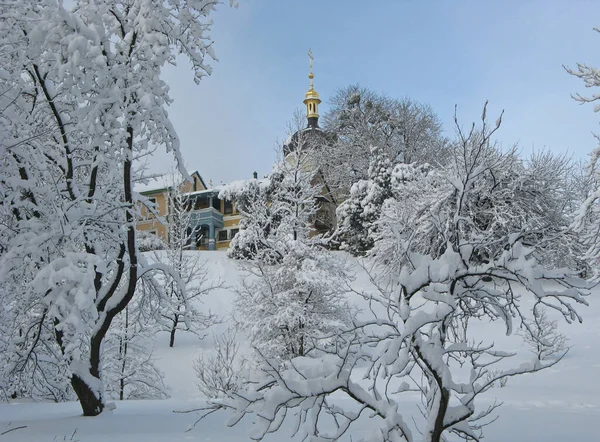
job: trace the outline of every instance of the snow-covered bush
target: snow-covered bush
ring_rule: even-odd
[[[201,354],[194,360],[194,368],[197,378],[197,385],[201,393],[207,397],[213,399],[235,393],[241,389],[246,379],[243,373],[244,367],[246,360],[243,356],[239,354],[240,346],[235,328],[229,327],[225,333],[221,335],[217,335],[213,334],[214,347],[209,354]]]
[[[156,234],[140,231],[138,234],[138,248],[140,252],[146,252],[150,251],[159,250],[163,248],[165,244],[161,240]]]

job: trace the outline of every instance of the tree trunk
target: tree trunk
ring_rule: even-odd
[[[125,328],[124,332],[125,334],[125,338],[120,337],[120,354],[122,362],[121,367],[120,388],[119,392],[119,396],[120,400],[124,400],[125,376],[126,369],[127,363],[128,343],[128,339],[129,311],[128,306],[125,309]]]
[[[102,412],[104,405],[101,397],[98,397],[83,379],[76,374],[72,374],[71,381],[71,385],[79,401],[83,411],[84,416],[96,416]],[[60,329],[55,328],[55,337],[63,355],[65,354],[65,350],[63,340],[63,333]],[[98,374],[99,359],[94,367],[94,373]],[[56,328],[59,323],[58,319],[55,318],[53,322]],[[94,359],[91,357],[90,362],[94,363]],[[92,350],[93,346],[94,342],[92,342]],[[95,377],[99,379],[97,375]]]
[[[436,418],[434,428],[432,432],[431,438],[431,442],[441,442],[443,433],[445,429],[444,424],[444,419],[446,415],[447,410],[450,396],[450,392],[446,389],[440,387],[440,392],[439,407]]]
[[[175,336],[179,319],[179,314],[175,314],[174,317],[173,321],[173,325],[170,334],[170,340],[169,347],[174,347]]]
[[[101,397],[98,397],[87,384],[77,375],[73,374],[71,380],[71,384],[78,398],[83,411],[83,416],[97,416],[104,410],[104,404]]]
[[[120,351],[122,359],[121,372],[121,376],[119,380],[119,398],[120,400],[124,400],[124,393],[125,381],[124,374],[126,366],[126,360],[122,350],[122,337],[121,340],[121,351]]]

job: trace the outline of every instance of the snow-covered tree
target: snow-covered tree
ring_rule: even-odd
[[[294,356],[311,354],[317,348],[330,342],[331,334],[346,324],[350,318],[349,311],[343,298],[347,272],[345,262],[326,252],[323,247],[323,240],[315,234],[314,223],[318,210],[322,189],[314,180],[316,174],[308,152],[295,150],[289,154],[276,165],[269,179],[262,182],[270,189],[266,203],[238,206],[244,220],[244,229],[239,233],[245,244],[252,245],[251,259],[245,267],[249,273],[238,293],[236,305],[236,317],[242,330],[248,333],[254,346],[261,357],[283,360]],[[252,180],[248,185],[233,184],[222,191],[223,196],[233,195],[240,189],[254,189],[262,184]]]
[[[237,209],[241,216],[239,233],[232,239],[228,252],[229,257],[237,259],[252,259],[268,246],[267,239],[280,223],[281,214],[276,213],[270,202],[275,189],[279,183],[280,175],[272,176],[268,178],[237,181],[228,184],[220,191],[219,198],[230,200],[234,201]]]
[[[4,341],[19,342],[11,356],[23,360],[12,367],[24,367],[51,336],[60,349],[58,364],[67,363],[71,384],[86,416],[98,415],[104,408],[104,388],[101,377],[102,343],[115,317],[126,308],[134,295],[138,278],[157,267],[166,270],[161,264],[148,264],[137,249],[135,224],[138,198],[132,187],[137,176],[136,161],[155,146],[165,146],[182,166],[178,140],[165,108],[171,102],[166,84],[161,80],[161,70],[181,53],[190,59],[196,82],[210,72],[204,56],[213,56],[209,16],[218,2],[203,0],[149,2],[145,0],[78,0],[71,3],[6,0],[0,22],[0,76],[10,104],[2,113],[3,134],[0,155],[0,208],[4,222],[1,229],[0,279],[4,282],[1,304],[11,306],[9,323],[23,324],[5,331]],[[19,341],[19,332],[28,337]]]
[[[524,340],[539,361],[546,361],[549,359],[562,357],[569,349],[567,337],[559,331],[558,321],[550,319],[548,316],[547,309],[542,306],[536,306],[539,310],[533,315],[533,319],[525,324],[525,329],[521,334]]]
[[[199,253],[190,250],[197,233],[194,229],[190,210],[192,205],[190,194],[185,189],[186,180],[174,171],[167,186],[169,190],[167,200],[168,209],[167,222],[167,237],[163,242],[162,250],[154,253],[154,260],[168,265],[172,273],[161,278],[166,297],[170,301],[155,310],[161,315],[157,322],[163,329],[169,333],[169,346],[173,348],[177,330],[185,330],[193,333],[200,334],[216,323],[219,319],[209,311],[205,312],[201,311],[202,298],[215,289],[224,286],[222,281],[209,281],[209,275]]]
[[[338,227],[336,233],[336,239],[341,242],[343,249],[347,250],[354,255],[362,255],[372,248],[373,244],[372,234],[376,228],[375,221],[379,218],[383,204],[391,195],[391,179],[393,166],[386,153],[382,152],[382,148],[372,147],[367,179],[360,180],[352,185],[349,197],[337,208],[337,217]]]
[[[270,264],[257,260],[247,267],[249,274],[239,291],[236,305],[236,317],[242,330],[247,332],[253,345],[260,354],[261,358],[276,358],[280,360],[312,354],[315,350],[331,343],[333,335],[348,324],[350,317],[344,294],[347,280],[347,269],[343,261],[323,250],[315,250],[297,241],[286,253],[280,262]]]
[[[573,229],[580,234],[586,247],[582,257],[590,266],[593,280],[600,281],[600,184],[600,144],[590,154],[586,184],[583,193],[586,197],[580,207],[573,223]],[[586,88],[595,88],[600,87],[600,69],[584,64],[578,63],[576,69],[566,68],[567,72],[583,80]],[[594,103],[600,100],[600,96],[597,92],[588,97],[578,94],[572,96],[578,103]],[[600,142],[600,136],[595,134],[596,141]],[[599,110],[597,103],[594,108],[595,113]],[[599,29],[594,30],[600,33]]]
[[[335,142],[325,150],[317,152],[318,160],[326,180],[341,201],[348,197],[352,184],[368,178],[367,173],[371,159],[370,148],[376,146],[393,162],[443,163],[446,150],[446,141],[442,133],[442,125],[437,116],[429,106],[408,98],[396,99],[357,85],[352,85],[339,90],[330,101],[330,110],[322,117],[324,130],[331,134]]]
[[[369,305],[370,317],[354,322],[354,327],[341,333],[334,346],[325,349],[315,358],[296,358],[284,366],[268,364],[262,366],[262,376],[248,385],[248,390],[221,402],[220,406],[234,409],[233,424],[247,414],[252,414],[255,424],[254,439],[259,440],[269,433],[280,430],[283,419],[294,419],[300,439],[336,440],[354,433],[357,423],[368,419],[372,432],[361,440],[442,442],[452,435],[468,440],[478,440],[497,405],[479,407],[479,398],[495,384],[510,376],[536,372],[555,364],[556,360],[511,363],[516,354],[497,348],[493,341],[487,342],[476,332],[479,326],[511,335],[516,326],[526,328],[542,306],[555,311],[569,322],[582,320],[575,308],[576,304],[586,304],[585,296],[590,286],[566,269],[553,269],[543,264],[539,252],[559,234],[553,226],[544,227],[536,216],[537,207],[526,211],[518,201],[510,205],[510,197],[521,198],[510,182],[498,186],[497,177],[509,177],[515,163],[514,152],[501,152],[490,140],[500,125],[488,126],[484,108],[481,126],[464,133],[457,124],[457,140],[452,144],[451,159],[443,168],[399,164],[393,172],[392,187],[399,198],[388,199],[382,209],[374,247],[366,264],[376,291],[360,293]],[[412,411],[399,401],[415,392],[420,393],[423,403]],[[528,202],[534,206],[540,203],[540,195],[532,193]]]
[[[234,201],[235,205],[241,216],[240,231],[232,240],[228,253],[231,258],[252,259],[272,249],[271,242],[279,228],[282,218],[290,209],[283,209],[271,203],[281,197],[284,180],[289,180],[285,174],[294,174],[290,167],[296,167],[299,171],[298,180],[302,180],[307,189],[312,185],[306,198],[315,200],[315,205],[301,209],[303,213],[309,210],[311,236],[332,228],[335,223],[335,203],[320,168],[318,152],[328,148],[325,135],[318,129],[302,127],[304,118],[301,113],[296,113],[288,125],[288,131],[291,135],[283,144],[283,155],[289,160],[279,160],[279,165],[269,176],[262,179],[245,180],[233,182],[224,187],[220,194],[220,198]]]
[[[156,331],[140,311],[138,300],[134,298],[123,311],[116,316],[103,344],[102,363],[102,371],[107,394],[111,398],[120,400],[133,399],[152,399],[168,397],[162,374],[155,364],[153,354],[154,338]],[[136,297],[140,296],[141,290],[137,291]]]

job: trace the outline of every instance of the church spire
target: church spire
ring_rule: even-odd
[[[321,102],[319,95],[314,88],[313,80],[314,76],[312,69],[312,64],[313,60],[312,49],[308,51],[310,71],[308,76],[310,81],[310,86],[308,91],[305,95],[305,100],[302,102],[306,105],[307,113],[308,127],[318,127],[318,106]]]

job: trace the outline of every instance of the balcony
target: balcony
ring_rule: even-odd
[[[219,211],[211,207],[210,207],[197,210],[193,210],[190,212],[191,216],[191,224],[198,227],[204,225],[210,226],[211,225],[217,228],[223,228],[223,216]]]

